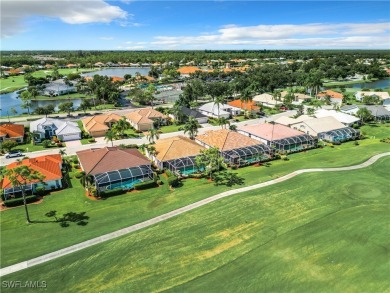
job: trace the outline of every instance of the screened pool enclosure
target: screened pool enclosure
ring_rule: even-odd
[[[123,189],[125,190],[132,189],[135,184],[153,179],[153,172],[150,165],[142,165],[140,166],[134,167],[101,173],[93,175],[95,184],[98,191],[99,192],[116,189]]]
[[[360,135],[360,131],[357,130],[350,127],[345,127],[347,128],[343,128],[329,131],[324,133],[321,133],[317,136],[321,139],[332,142],[340,142],[350,140],[358,139]]]
[[[189,157],[179,158],[167,161],[163,163],[163,167],[168,169],[173,172],[178,172],[182,174],[186,175],[194,173],[198,171],[198,169],[196,165],[196,159],[195,161],[196,156],[191,156]]]
[[[271,143],[272,147],[276,149],[276,150],[288,152],[298,151],[302,150],[316,147],[317,143],[317,140],[313,137],[309,135],[305,134],[303,134],[303,135],[290,137],[272,141]]]
[[[255,163],[267,160],[272,158],[273,154],[272,149],[268,146],[264,144],[257,144],[259,145],[254,145],[225,151],[221,152],[221,155],[224,159],[227,164],[232,165],[236,165],[241,166],[246,164]]]

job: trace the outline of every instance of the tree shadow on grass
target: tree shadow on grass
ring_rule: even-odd
[[[46,212],[45,216],[50,218],[54,218],[54,220],[49,222],[59,223],[61,227],[66,228],[64,227],[69,227],[71,222],[75,223],[80,226],[86,226],[90,217],[86,215],[86,212],[74,213],[76,212],[69,212],[65,214],[63,214],[63,216],[59,218],[57,218],[57,214],[56,216],[57,211],[51,211],[47,213]]]

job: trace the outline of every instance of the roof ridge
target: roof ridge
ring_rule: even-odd
[[[228,139],[228,135],[229,136],[231,132],[229,130],[226,135],[225,140],[222,146],[221,151],[223,151],[225,146]]]
[[[100,158],[101,159],[97,161],[95,165],[94,163],[93,169],[92,167],[88,174],[90,174],[103,159],[107,155],[109,151],[107,147],[102,148],[107,150],[105,154]]]

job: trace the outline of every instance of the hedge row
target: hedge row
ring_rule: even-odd
[[[179,180],[177,176],[173,175],[174,176],[169,176],[167,180],[169,185],[172,187],[174,187],[178,186],[179,182]]]
[[[4,205],[8,207],[12,207],[20,205],[24,204],[23,203],[23,198],[14,198],[16,199],[11,199],[4,201]],[[36,195],[26,196],[26,202],[29,203],[33,202],[39,199],[37,197]]]
[[[138,183],[134,185],[134,189],[136,190],[140,190],[156,187],[157,185],[158,184],[154,181],[145,181],[147,182]]]

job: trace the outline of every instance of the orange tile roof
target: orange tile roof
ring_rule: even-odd
[[[255,105],[255,103],[256,102],[252,101],[245,102],[238,99],[236,100],[235,100],[228,102],[228,105],[243,109],[244,110],[248,110],[259,111],[260,109],[260,107]]]
[[[204,147],[198,144],[194,141],[184,136],[177,136],[163,139],[159,139],[154,146],[157,153],[156,157],[160,162],[167,161],[175,159],[189,157],[199,155],[201,150],[205,149]]]
[[[94,175],[101,173],[123,169],[145,165],[151,164],[151,162],[136,149],[121,149],[117,147],[107,147],[103,148],[98,148],[80,151],[76,153],[79,158],[81,165],[86,173]]]
[[[53,155],[49,155],[32,158],[25,159],[20,162],[15,162],[10,164],[5,168],[12,169],[21,165],[25,165],[39,172],[45,176],[44,181],[58,180],[62,178],[62,174],[60,166],[62,162],[61,155],[57,154]],[[5,177],[2,184],[3,189],[12,187],[12,184],[7,177]],[[35,180],[30,182],[40,182]]]
[[[316,95],[319,97],[323,97],[328,96],[332,98],[341,99],[343,99],[343,95],[340,93],[330,90],[326,90],[326,91],[321,92]]]
[[[262,144],[262,143],[249,137],[239,133],[225,129],[219,130],[213,130],[207,131],[202,135],[197,135],[196,139],[208,145],[213,147],[217,147],[221,151],[225,151],[234,149],[238,149],[243,147]]]
[[[124,81],[124,78],[119,77],[117,76],[113,76],[112,78],[111,76],[112,82],[119,82]]]
[[[195,73],[197,71],[201,71],[203,70],[199,68],[194,66],[186,66],[179,68],[177,71],[181,74],[186,74]]]
[[[149,123],[153,123],[153,120],[150,118],[160,118],[165,119],[168,117],[163,114],[151,108],[141,108],[143,109],[138,109],[125,115],[128,119],[137,124]]]
[[[15,124],[4,124],[0,125],[0,136],[4,136],[8,135],[11,138],[16,137],[23,137],[24,135],[24,127],[23,125]]]
[[[122,117],[116,114],[112,113],[110,114],[106,114],[94,116],[89,117],[81,120],[85,129],[85,130],[89,131],[93,130],[96,131],[103,130],[107,130],[109,129],[107,125],[104,123],[115,122],[119,121]]]

